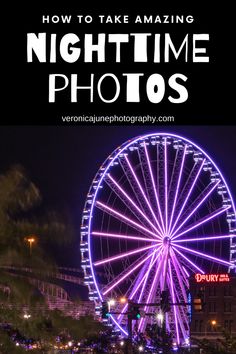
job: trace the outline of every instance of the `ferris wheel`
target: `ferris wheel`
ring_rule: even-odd
[[[81,245],[82,265],[85,275],[85,282],[89,288],[89,297],[98,306],[104,301],[123,296],[137,303],[145,303],[144,312],[150,316],[143,316],[135,325],[137,331],[144,332],[146,328],[156,320],[157,308],[147,304],[160,303],[161,291],[168,290],[172,303],[188,302],[189,278],[193,273],[228,272],[235,272],[236,262],[236,214],[233,199],[224,178],[216,165],[205,151],[188,139],[170,133],[156,133],[137,137],[118,147],[103,163],[92,182],[83,211],[81,231]],[[166,327],[177,344],[187,342],[189,335],[188,308],[173,305],[169,312],[165,314]],[[110,317],[120,331],[127,335],[127,304],[117,304],[116,313]]]

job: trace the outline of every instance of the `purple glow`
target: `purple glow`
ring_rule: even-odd
[[[142,278],[139,283],[134,289],[129,298],[132,300],[135,295],[139,289],[140,287],[143,283],[148,277],[150,271],[153,266],[159,257],[162,251],[163,247],[164,246],[159,246],[154,252],[154,253],[158,251],[159,250],[158,254],[156,256],[154,261],[151,261],[151,265],[150,269],[147,270],[145,274]],[[127,303],[122,310],[121,312],[123,313],[126,309],[128,305]],[[122,315],[121,313],[118,317],[119,320]]]
[[[174,201],[172,209],[170,221],[168,229],[168,233],[169,235],[172,224],[173,217],[175,210],[175,209],[177,198],[179,191],[180,182],[182,177],[183,168],[185,160],[187,145],[185,145],[182,159],[181,164],[178,180],[175,194]]]
[[[180,254],[182,258],[183,258],[189,263],[196,269],[201,273],[204,274],[206,273],[194,263],[188,258],[184,255],[181,253],[183,252],[181,252],[173,246],[174,250],[179,254]],[[189,274],[188,275],[189,277]]]
[[[220,182],[220,179],[219,182],[218,180],[204,197],[191,212],[186,218],[180,225],[177,229],[175,229],[171,236],[173,237],[177,232],[187,221],[196,211],[202,204],[212,192],[213,192]]]
[[[183,235],[196,228],[212,219],[221,214],[230,208],[231,208],[231,206],[227,206],[229,207],[220,208],[220,210],[212,213],[209,217],[205,218],[204,218],[200,221],[196,223],[192,226],[186,230],[179,234],[178,234],[174,237],[171,239],[173,240]]]
[[[105,295],[110,291],[122,281],[126,278],[134,271],[139,267],[148,259],[152,256],[152,253],[146,257],[141,261],[133,268],[127,273],[124,275],[119,279],[105,291],[104,290],[103,295]]]
[[[150,299],[153,293],[153,290],[155,285],[157,281],[157,277],[159,277],[161,265],[163,263],[160,261],[158,265],[157,266],[157,267],[154,278],[152,283],[151,288],[149,292],[148,299],[147,297],[146,303],[150,303]],[[139,323],[139,325],[138,329],[139,331],[141,327],[144,320],[144,319],[143,317]],[[147,305],[144,307],[144,311],[146,311],[148,307],[148,305]]]
[[[153,224],[150,220],[142,211],[137,205],[122,188],[111,176],[109,173],[108,176],[111,180],[123,194],[131,203],[136,209],[145,219],[155,230],[157,233],[157,234],[161,236],[161,235],[158,229]]]
[[[203,165],[205,161],[205,158],[202,162],[198,171],[191,186],[184,202],[176,219],[172,228],[170,232],[171,235],[181,215],[186,204],[193,189],[199,176],[202,169]]]
[[[163,219],[162,212],[160,206],[159,199],[157,194],[157,190],[155,184],[152,170],[150,160],[146,146],[145,142],[144,144],[144,148],[148,165],[151,178],[154,192],[158,209],[160,215],[162,226],[162,230],[164,234],[164,228],[165,230]]]
[[[204,241],[209,240],[213,241],[219,239],[225,239],[229,238],[236,237],[236,235],[232,234],[230,235],[215,236],[207,237],[202,237],[196,238],[184,239],[172,241],[173,244],[178,243],[192,242],[197,241]]]
[[[179,245],[176,245],[174,246],[182,249],[187,252],[197,255],[198,255],[204,258],[209,259],[215,262],[223,264],[228,266],[232,266],[233,264],[227,261],[211,256],[204,253],[198,252],[200,251],[195,251],[195,250],[184,247]]]
[[[190,276],[188,272],[186,270],[184,266],[181,266],[180,261],[179,263],[178,256],[177,258],[174,250],[172,247],[171,251],[173,252],[175,259],[176,264],[179,270],[182,275],[182,278],[185,283],[186,287],[189,287],[189,283],[188,278]]]
[[[160,229],[161,234],[163,234],[162,230],[159,223],[153,210],[151,206],[143,189],[138,179],[138,178],[135,173],[132,166],[131,165],[131,164],[128,159],[126,155],[125,154],[125,158],[128,165],[135,179],[137,184],[138,184],[140,190],[149,208],[157,224]]]
[[[129,252],[122,253],[117,256],[107,258],[100,261],[94,262],[95,267],[96,266],[100,265],[117,260],[118,259],[125,257],[148,250],[148,249],[156,247],[156,245],[150,245],[152,246],[148,246],[141,248],[139,248]]]
[[[182,294],[185,302],[187,302],[187,297],[185,289],[184,289],[182,280],[181,275],[179,271],[178,266],[176,261],[176,257],[173,251],[174,250],[171,250],[170,254],[173,265],[174,265],[175,271],[177,275],[178,280],[180,288],[181,288]]]
[[[168,232],[168,184],[167,177],[168,179],[167,172],[167,138],[164,138],[165,143],[164,146],[164,162],[165,180],[165,214],[165,233],[167,236]]]
[[[172,302],[175,303],[176,301],[175,302],[175,297],[173,285],[172,272],[170,262],[170,260],[168,261],[169,265],[169,272],[170,280],[171,292]],[[180,341],[178,325],[177,315],[176,310],[176,306],[175,305],[173,306],[174,312],[175,324],[176,330],[177,342],[179,345]]]
[[[92,202],[91,207],[89,211],[88,232],[88,238],[89,258],[91,271],[94,281],[94,286],[95,290],[97,290],[99,298],[102,300],[104,299],[99,289],[99,283],[98,285],[95,277],[96,273],[94,273],[92,261],[92,257],[91,252],[92,252],[91,239],[92,231],[94,226],[93,223],[94,207],[99,190],[100,191],[99,187],[101,187],[104,180],[104,176],[108,173],[108,169],[112,167],[112,163],[117,159],[118,161],[119,154],[124,153],[127,148],[136,142],[140,142],[144,138],[148,138],[154,136],[165,136],[167,133],[162,133],[158,134],[150,134],[144,137],[141,137],[131,140],[128,143],[124,144],[111,155],[107,161],[106,167],[104,163],[101,177],[98,178],[98,184],[93,192],[92,197]],[[185,143],[187,141],[194,145],[194,147],[198,149],[206,155],[215,167],[218,170],[213,161],[209,157],[206,153],[193,143],[186,139],[184,139]],[[115,318],[112,317],[112,319],[116,325],[120,328],[123,333],[127,335],[127,333],[124,328],[123,328],[117,323]],[[188,275],[189,275],[186,269],[181,264],[182,268],[181,269]],[[169,136],[173,136],[174,138],[178,137],[182,139],[183,138],[172,134],[168,134]],[[230,192],[226,184],[226,188],[229,194],[229,197],[232,199]],[[232,207],[235,211],[233,200],[232,201]],[[176,206],[180,207],[181,205],[178,206],[178,197]],[[173,213],[173,221],[175,215]],[[181,240],[177,240],[179,241],[176,241],[177,243]],[[223,181],[224,183],[224,178]],[[168,327],[168,322],[167,325]]]
[[[145,288],[146,287],[146,283],[148,278],[148,276],[151,270],[152,266],[153,259],[155,255],[155,254],[154,252],[148,268],[147,275],[143,283],[141,291],[139,296],[138,303],[140,302]]]
[[[184,266],[183,265],[183,270],[189,279],[190,275]]]
[[[146,228],[139,224],[127,217],[111,208],[104,204],[98,201],[97,200],[97,204],[110,211],[121,218],[122,219],[127,221],[143,230],[159,239],[159,236],[154,233]]]
[[[95,232],[96,231],[92,232],[92,235],[103,237],[119,238],[120,239],[133,240],[149,242],[154,242],[158,243],[160,241],[150,238],[146,238],[135,236],[128,235],[116,234],[109,233]]]

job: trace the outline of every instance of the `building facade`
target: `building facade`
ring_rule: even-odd
[[[201,339],[205,338],[211,340],[222,337],[224,331],[230,333],[234,336],[236,336],[236,276],[226,273],[228,274],[197,274],[190,279],[190,292],[192,300],[195,305],[192,306],[191,313],[191,318],[190,333],[191,339]]]

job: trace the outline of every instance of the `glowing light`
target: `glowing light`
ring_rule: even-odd
[[[144,347],[143,346],[139,346],[138,349],[141,353],[144,349]]]
[[[123,297],[121,297],[119,301],[121,303],[123,303],[121,304],[127,303],[127,298]]]
[[[184,225],[206,199],[216,188],[219,183],[219,179],[215,180],[216,183],[212,186],[211,190],[208,189],[208,193],[199,203],[199,194],[196,199],[194,188],[198,181],[199,176],[206,161],[212,164],[212,168],[218,170],[217,166],[214,163],[204,151],[190,141],[181,137],[171,134],[161,133],[154,136],[158,136],[157,147],[157,154],[159,148],[158,143],[165,144],[164,159],[161,155],[163,165],[159,164],[159,168],[161,165],[165,169],[162,173],[161,176],[153,174],[152,168],[155,160],[154,155],[149,155],[153,158],[150,160],[148,152],[148,147],[150,143],[145,144],[144,139],[153,136],[152,134],[136,139],[131,140],[127,145],[127,143],[121,146],[118,151],[111,155],[106,167],[104,166],[102,176],[97,178],[98,182],[92,197],[91,205],[88,223],[88,242],[90,266],[91,272],[94,279],[94,289],[102,301],[103,295],[115,288],[122,281],[127,279],[127,286],[123,293],[130,299],[137,294],[137,299],[141,294],[146,302],[149,292],[143,294],[143,290],[139,288],[142,286],[147,290],[146,284],[152,283],[151,282],[150,278],[155,276],[156,264],[161,263],[161,273],[157,283],[156,283],[154,287],[158,286],[162,287],[165,282],[163,278],[163,268],[165,265],[163,254],[158,261],[155,255],[156,250],[152,250],[152,246],[146,246],[139,249],[143,249],[148,252],[141,257],[141,255],[134,263],[133,269],[131,264],[127,265],[127,269],[123,269],[121,274],[116,275],[112,281],[103,288],[104,293],[99,289],[94,272],[94,266],[97,262],[93,263],[91,256],[92,249],[91,248],[91,235],[105,237],[107,237],[107,242],[112,242],[112,238],[119,240],[130,241],[126,243],[127,245],[126,253],[116,255],[112,256],[113,260],[118,260],[127,254],[127,256],[136,255],[137,259],[138,249],[129,250],[132,245],[131,241],[148,242],[152,243],[156,248],[160,247],[159,244],[161,229],[164,237],[168,230],[168,235],[173,237],[168,247],[173,250],[173,255],[171,255],[171,263],[172,269],[167,269],[167,281],[166,286],[170,288],[172,284],[176,301],[181,301],[184,296],[183,290],[180,283],[182,277],[184,286],[188,287],[188,281],[187,277],[190,275],[186,269],[197,270],[200,274],[200,276],[204,275],[205,271],[199,268],[196,263],[198,258],[195,257],[196,261],[194,262],[186,256],[189,253],[209,260],[232,268],[232,263],[228,262],[225,260],[209,255],[196,251],[196,246],[193,242],[200,242],[220,240],[224,241],[236,236],[234,235],[214,235],[194,237],[194,234],[190,236],[190,231],[195,229],[210,220],[225,212],[230,208],[234,209],[233,200],[231,205],[215,211],[211,214],[206,215],[205,219],[196,220],[196,223],[189,226],[186,226],[187,230],[182,229]],[[135,165],[131,166],[132,170],[127,168],[127,176],[133,174],[132,182],[136,183],[133,191],[136,199],[131,199],[132,194],[127,194],[117,182],[116,189],[113,184],[114,191],[123,202],[128,201],[126,205],[130,205],[130,211],[132,211],[137,219],[131,219],[126,217],[123,213],[118,210],[113,209],[107,205],[100,205],[103,212],[109,211],[111,216],[115,217],[126,225],[121,225],[120,231],[124,233],[125,227],[126,226],[137,228],[144,236],[137,234],[139,236],[132,235],[129,228],[126,227],[127,232],[131,234],[126,235],[115,233],[115,229],[109,229],[109,225],[106,229],[107,234],[102,232],[91,232],[93,220],[97,220],[93,217],[95,203],[99,205],[97,201],[97,192],[102,185],[102,181],[103,181],[109,178],[108,171],[114,162],[119,165],[119,154],[123,154],[128,164],[129,164],[127,149],[129,146],[131,148],[133,144],[139,142],[143,143],[135,145],[135,150],[140,150],[139,163],[145,162],[145,166],[141,166],[142,170]],[[187,142],[194,146],[194,149],[197,149],[207,157],[198,164],[199,158],[192,169],[190,179],[187,179],[186,186],[188,187],[184,190],[184,194],[179,195],[180,193],[181,175],[183,172],[185,165],[184,166],[185,153],[183,153],[180,170],[175,170],[175,172],[179,172],[177,184],[176,183],[172,184],[172,190],[169,187],[168,182],[172,179],[171,172],[169,175],[169,166],[173,166],[167,162],[167,139],[171,137],[183,139],[185,146],[185,152],[187,147],[186,142]],[[219,173],[222,185],[225,186],[230,200],[232,200],[232,198],[223,177]],[[183,343],[188,344],[188,340],[184,334],[179,321],[178,323],[180,334],[182,330]],[[196,201],[198,204],[193,209],[188,207],[192,190],[194,193],[193,200],[191,205],[196,205]],[[192,249],[187,247],[181,248],[180,244],[185,242],[192,242]],[[124,328],[117,323],[116,317],[111,317],[123,333],[127,334]],[[177,307],[175,319],[179,320],[183,314]],[[165,216],[165,229],[161,223],[162,211]],[[137,270],[138,270],[132,277],[132,282],[129,283],[128,275]],[[122,181],[122,185],[127,186],[128,179],[122,180],[119,175],[119,181]],[[136,152],[134,152],[131,161],[137,161],[135,156]],[[141,193],[135,194],[138,189],[137,187],[142,188]],[[148,179],[143,184],[143,180],[147,175]],[[146,224],[145,220],[150,224],[150,229],[148,225],[145,229]],[[178,287],[173,284],[174,280],[178,283]],[[144,147],[146,158],[146,162],[145,159],[144,152],[141,147]],[[124,301],[123,311],[127,306]],[[107,261],[100,258],[99,262]],[[154,224],[155,221],[158,222],[156,228]],[[158,182],[155,184],[154,175]],[[155,204],[154,209],[152,209],[153,203]],[[161,183],[158,177],[162,178]],[[196,188],[196,193],[200,190]],[[154,218],[153,211],[155,215],[157,219]],[[138,212],[141,216],[139,220]],[[106,228],[101,227],[101,231]],[[172,271],[174,277],[172,280],[172,275]],[[207,192],[206,188],[203,193]],[[176,217],[177,211],[178,212],[177,219]],[[139,173],[136,175],[136,170]],[[112,203],[112,200],[107,199]],[[158,206],[159,201],[160,211]],[[114,233],[109,232],[114,230]],[[182,321],[186,320],[184,317]],[[167,328],[168,326],[168,319],[167,321]],[[173,188],[176,185],[176,189]],[[103,196],[101,193],[101,199]],[[186,237],[180,237],[184,235]],[[114,183],[114,178],[112,182]],[[133,211],[135,207],[135,212]],[[175,339],[177,334],[175,334]],[[177,340],[179,344],[178,337]]]
[[[150,245],[152,246],[148,246],[141,248],[136,249],[132,251],[120,254],[117,256],[107,258],[100,261],[94,262],[95,267],[96,266],[100,265],[117,260],[121,258],[127,257],[127,256],[142,252],[148,250],[148,249],[156,247],[156,245]]]
[[[224,282],[229,282],[230,280],[229,274],[227,273],[225,274],[195,274],[195,279],[197,283],[204,283],[204,282],[208,283]]]
[[[109,233],[95,232],[96,231],[92,232],[92,235],[103,237],[126,239],[127,240],[133,240],[140,241],[151,242],[156,241],[152,238],[147,238],[135,236],[128,235],[116,234]]]
[[[157,317],[157,318],[161,323],[163,321],[164,317],[162,313],[158,313],[156,317]]]
[[[212,326],[214,326],[218,323],[217,322],[216,320],[212,320],[211,323]]]
[[[115,215],[120,217],[123,220],[127,221],[133,225],[134,225],[141,229],[157,238],[159,238],[159,236],[148,229],[144,227],[140,224],[139,224],[127,217],[113,209],[102,203],[98,201],[97,200],[97,205],[101,206],[106,210],[110,211],[111,212]]]
[[[116,303],[117,302],[113,299],[110,299],[108,302],[109,306],[114,306]]]

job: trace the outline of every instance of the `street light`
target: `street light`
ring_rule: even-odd
[[[211,323],[212,326],[216,326],[217,322],[216,320],[212,320]]]
[[[115,304],[115,300],[114,299],[110,299],[108,302],[109,306],[114,306]]]
[[[26,319],[28,319],[32,316],[29,314],[25,314],[22,316]]]
[[[32,246],[33,244],[36,240],[35,236],[33,235],[30,236],[25,238],[25,240],[29,243],[30,255],[31,257],[32,251]]]
[[[157,319],[162,323],[163,319],[164,319],[164,315],[162,313],[158,313],[157,315]]]
[[[127,302],[127,298],[123,297],[120,298],[120,303],[124,304],[125,303]]]

